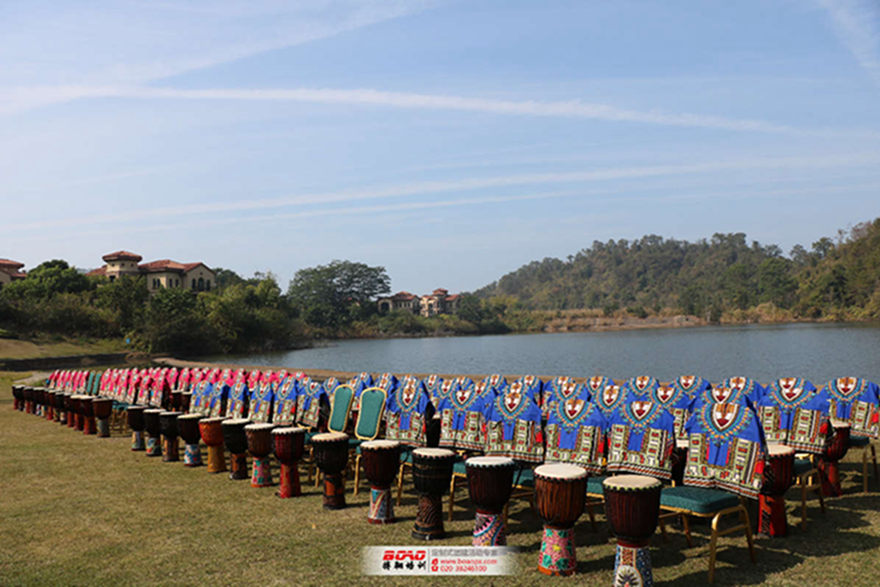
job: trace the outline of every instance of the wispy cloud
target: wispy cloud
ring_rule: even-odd
[[[440,181],[413,182],[399,185],[279,197],[221,202],[209,202],[179,206],[129,210],[114,213],[77,218],[68,218],[27,223],[17,223],[6,230],[6,234],[50,228],[96,225],[111,223],[138,223],[152,219],[200,215],[200,226],[207,222],[230,223],[283,218],[290,219],[329,215],[342,212],[393,209],[373,206],[366,208],[348,207],[353,203],[363,201],[417,197],[452,192],[464,192],[489,189],[504,189],[540,185],[587,184],[649,178],[678,177],[730,171],[754,170],[758,171],[807,169],[852,168],[880,165],[880,151],[866,153],[800,157],[748,159],[703,162],[692,164],[605,168],[587,171],[522,174]],[[400,204],[398,209],[417,209],[461,205],[462,200],[451,200],[452,203],[418,202]],[[256,212],[261,210],[277,210],[271,216],[257,217],[239,214],[234,218],[208,219],[207,215],[215,214]],[[345,204],[341,207],[284,214],[284,209],[329,204]],[[470,200],[479,203],[492,203],[494,195]],[[503,196],[509,198],[533,199],[538,196]],[[583,187],[578,193],[585,194]],[[626,187],[632,192],[636,188]]]
[[[860,0],[818,0],[819,4],[829,12],[838,36],[860,65],[866,72],[875,85],[880,86],[880,21],[880,5],[874,0],[870,1]]]

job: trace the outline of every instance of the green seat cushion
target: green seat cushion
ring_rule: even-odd
[[[464,461],[460,460],[453,464],[453,474],[459,475],[466,476],[467,471],[466,470],[466,466]]]
[[[849,447],[855,447],[860,448],[868,446],[872,440],[870,438],[859,436],[850,436],[849,441]]]
[[[348,445],[349,443],[349,449],[356,448],[358,453],[359,455],[360,453],[360,446],[364,441],[361,440],[356,438],[349,438]]]
[[[517,471],[514,474],[513,482],[515,486],[520,487],[533,488],[535,483],[534,478],[534,472],[532,469],[528,468]]]
[[[808,459],[796,458],[794,462],[794,466],[793,470],[795,476],[799,476],[815,468],[812,462]]]
[[[710,514],[721,510],[739,505],[739,498],[732,494],[721,490],[695,487],[681,486],[677,487],[664,487],[661,494],[661,506],[703,514]]]
[[[360,398],[360,411],[356,425],[358,434],[364,437],[371,437],[377,434],[384,411],[386,399],[386,393],[376,390],[375,391],[363,391]]]
[[[332,405],[331,415],[328,424],[328,430],[342,432],[346,427],[350,415],[350,411],[354,393],[353,389],[346,385],[339,385],[334,392],[331,399]]]
[[[320,433],[321,432],[315,431],[307,431],[305,435],[305,444],[311,444],[311,441],[314,436]]]
[[[606,476],[600,476],[596,477],[589,477],[587,481],[587,493],[594,495],[604,495],[603,488],[603,481],[609,477]]]

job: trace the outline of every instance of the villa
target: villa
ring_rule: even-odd
[[[186,288],[196,291],[209,291],[216,286],[216,274],[202,262],[181,263],[167,259],[144,263],[140,263],[142,257],[134,253],[122,250],[104,255],[105,265],[88,273],[92,276],[103,276],[112,281],[120,277],[127,275],[133,276],[144,275],[146,279],[146,285],[151,294],[161,289],[174,288]]]

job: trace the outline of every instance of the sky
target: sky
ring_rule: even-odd
[[[342,258],[386,267],[395,292],[472,291],[533,260],[571,255],[599,240],[634,239],[650,234],[693,241],[720,232],[745,232],[749,239],[791,250],[880,215],[880,3],[875,0],[641,0],[419,0],[83,1],[6,0],[0,4],[0,202],[3,208],[0,255],[32,266],[58,257],[86,270],[102,265],[101,255],[124,248],[149,260],[168,258],[233,269],[244,276],[271,270],[284,288],[297,270]]]

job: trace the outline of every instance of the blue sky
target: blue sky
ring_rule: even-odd
[[[323,0],[227,2],[69,1],[0,2],[0,192],[5,218],[0,255],[31,265],[61,257],[82,268],[97,267],[103,253],[126,248],[151,259],[197,260],[249,274],[272,270],[285,286],[297,269],[345,258],[387,267],[394,291],[473,290],[532,260],[574,253],[595,241],[655,234],[691,240],[722,232],[746,232],[749,238],[788,249],[880,215],[880,5],[874,0],[646,1],[345,1]]]

